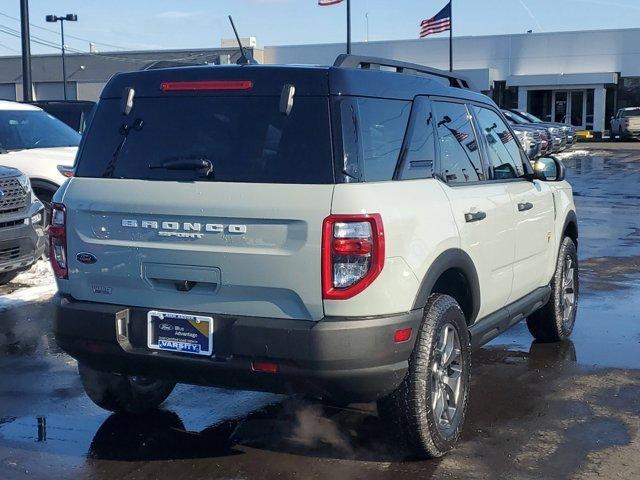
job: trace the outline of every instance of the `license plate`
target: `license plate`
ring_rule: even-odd
[[[148,316],[148,347],[151,349],[197,355],[211,356],[213,352],[213,317],[158,311],[149,311]]]

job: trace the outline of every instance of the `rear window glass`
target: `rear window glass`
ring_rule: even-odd
[[[634,109],[632,110],[623,110],[622,118],[623,117],[633,117],[640,116],[640,109]]]
[[[181,181],[214,181],[225,182],[314,184],[333,183],[333,171],[328,98],[301,97],[295,98],[293,109],[288,116],[279,112],[279,97],[181,97],[169,98],[139,98],[135,100],[133,109],[127,117],[120,113],[120,99],[101,100],[88,130],[76,171],[77,177],[94,177]],[[203,171],[159,168],[163,164],[184,160],[205,158],[211,162],[214,171],[208,175]]]

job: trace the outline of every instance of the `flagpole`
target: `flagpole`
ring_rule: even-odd
[[[450,0],[450,31],[449,46],[449,50],[450,72],[453,72],[453,0]]]
[[[347,33],[347,54],[351,54],[351,0],[347,0]]]

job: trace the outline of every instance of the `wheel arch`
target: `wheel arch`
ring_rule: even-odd
[[[60,186],[51,181],[45,179],[35,178],[30,179],[33,190],[45,190],[51,192],[53,196]]]
[[[461,249],[448,249],[439,255],[431,265],[421,282],[413,307],[415,309],[424,308],[430,295],[435,292],[448,294],[456,299],[464,312],[468,325],[473,324],[479,312],[481,298],[479,281],[475,266],[469,255]]]

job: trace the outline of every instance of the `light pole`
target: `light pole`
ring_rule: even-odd
[[[33,101],[32,88],[31,63],[30,41],[29,24],[29,15],[28,0],[20,0],[21,24],[21,34],[22,56],[23,88],[23,101],[28,102]]]
[[[65,54],[64,31],[64,21],[77,21],[77,14],[67,14],[66,16],[46,15],[46,22],[54,23],[60,21],[61,31],[61,42],[62,64],[63,84],[64,100],[67,100],[67,84]]]

